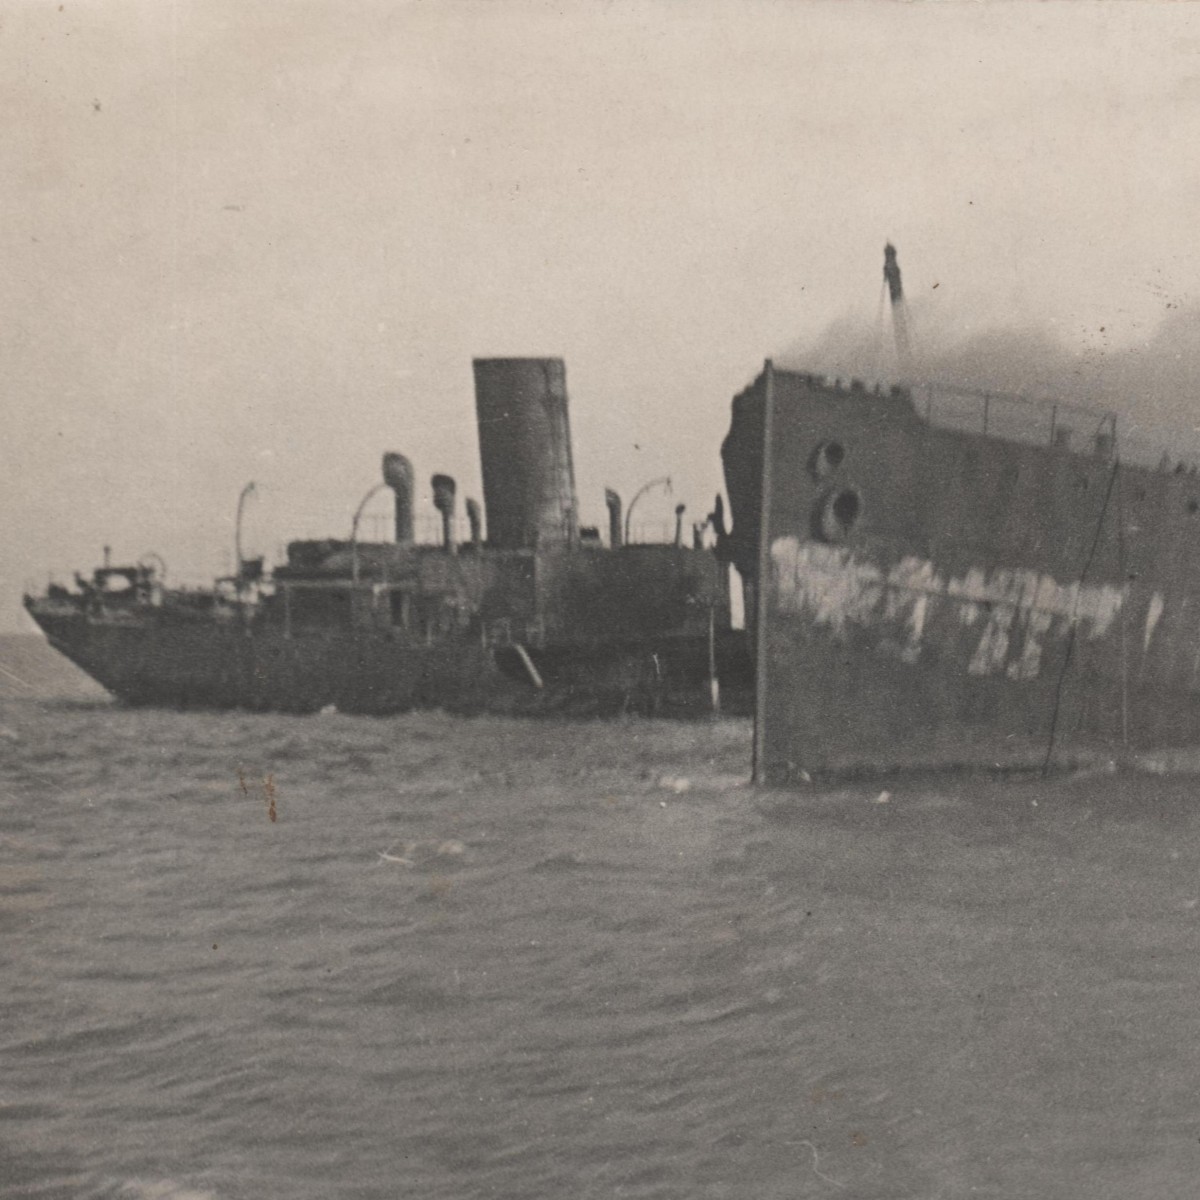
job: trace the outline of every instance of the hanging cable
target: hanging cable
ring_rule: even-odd
[[[1056,686],[1046,755],[1042,767],[1043,776],[1048,774],[1054,753],[1058,722],[1066,676],[1070,666],[1077,637],[1079,592],[1085,582],[1098,549],[1109,504],[1120,469],[1120,460],[1114,456],[1113,464],[1090,550],[1080,575],[1072,609],[1071,622],[1066,649]]]
[[[885,302],[888,290],[886,278],[881,286],[874,332],[874,343],[872,349],[873,361],[872,366],[876,380],[886,380],[889,376],[884,348],[885,336]]]

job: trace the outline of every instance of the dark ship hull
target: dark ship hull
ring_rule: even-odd
[[[734,402],[733,426],[722,450],[734,518],[731,552],[748,584],[757,643],[756,774],[761,781],[783,783],[828,770],[955,765],[1018,767],[1085,761],[1200,740],[1200,489],[1193,471],[1127,464],[1117,453],[1115,417],[1072,405],[1038,406],[1015,398],[895,388],[885,394],[774,368],[770,365]]]
[[[53,646],[121,700],[132,705],[309,713],[327,710],[375,716],[434,707],[458,713],[605,715],[624,713],[696,717],[713,711],[708,640],[701,636],[582,646],[485,646],[478,640],[422,644],[373,630],[332,630],[285,635],[280,629],[240,627],[237,621],[186,623],[169,618],[126,620],[54,610],[34,603],[29,609]],[[748,713],[752,702],[750,660],[744,636],[727,632],[713,640],[714,676],[720,680],[719,706],[725,711]]]

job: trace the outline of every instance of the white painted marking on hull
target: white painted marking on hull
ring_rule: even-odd
[[[782,536],[771,545],[773,599],[780,612],[800,614],[839,637],[849,625],[875,626],[882,622],[904,622],[908,638],[900,656],[907,662],[918,659],[928,620],[946,599],[953,601],[963,627],[975,626],[986,614],[986,623],[966,670],[973,675],[1006,674],[1014,680],[1034,679],[1041,671],[1044,638],[1058,622],[1064,631],[1073,625],[1090,640],[1105,637],[1122,606],[1125,592],[1109,585],[1061,584],[1051,576],[1027,569],[1000,568],[989,572],[974,566],[961,578],[940,575],[931,561],[908,555],[888,571],[856,557],[850,549]],[[1147,642],[1162,612],[1162,598],[1156,595],[1158,609],[1148,621]],[[1023,632],[1019,657],[1009,661],[1016,630]]]

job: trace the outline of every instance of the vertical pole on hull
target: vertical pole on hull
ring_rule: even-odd
[[[1118,567],[1122,583],[1121,625],[1120,630],[1122,745],[1128,747],[1129,738],[1128,639],[1127,634],[1130,588],[1130,580],[1126,562],[1125,519],[1123,500],[1123,480],[1118,471],[1116,479],[1117,495],[1117,507]],[[1116,416],[1110,417],[1114,464],[1119,464]]]
[[[755,648],[755,703],[752,772],[753,781],[760,785],[766,782],[765,744],[766,672],[766,617],[768,606],[770,556],[769,550],[770,507],[772,484],[772,446],[774,395],[774,372],[772,360],[767,359],[764,366],[764,421],[763,434],[758,567],[756,585]]]
[[[715,604],[710,603],[709,607],[708,634],[708,675],[711,711],[714,716],[720,713],[719,683],[716,670],[715,643]]]

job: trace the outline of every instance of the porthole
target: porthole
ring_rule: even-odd
[[[814,515],[814,533],[820,540],[830,543],[840,543],[848,537],[860,521],[863,511],[863,503],[861,495],[855,487],[837,488],[828,493],[817,506]]]
[[[812,453],[809,460],[809,470],[814,479],[821,480],[828,478],[840,468],[846,456],[845,448],[841,443],[835,440],[826,440],[817,444]]]

